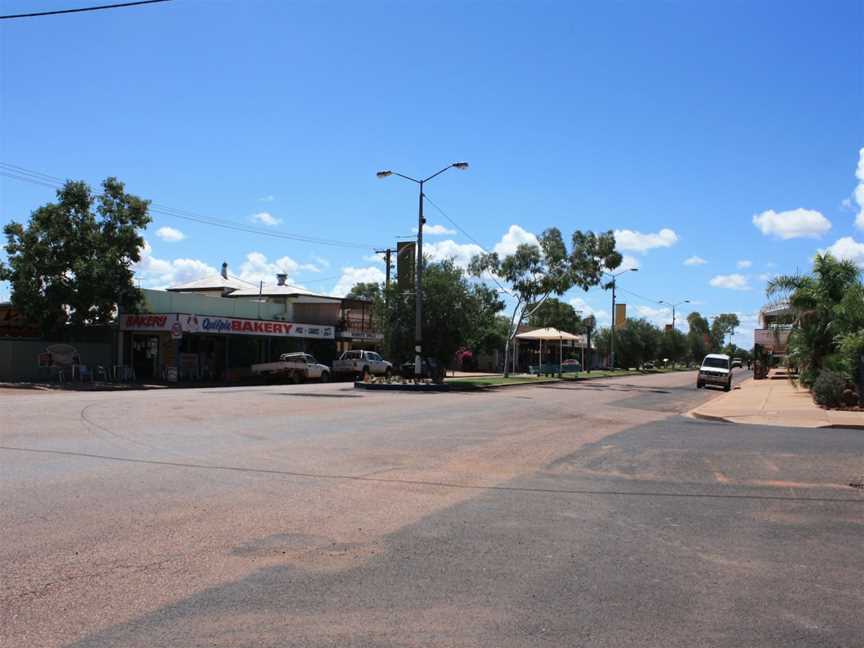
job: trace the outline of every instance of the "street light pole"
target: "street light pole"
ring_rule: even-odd
[[[423,188],[425,180],[419,181],[419,198],[418,221],[416,262],[415,297],[415,377],[419,378],[422,374],[422,279],[423,257],[423,226],[425,222],[423,210],[424,204]]]
[[[610,352],[611,368],[615,369],[615,352],[614,345],[615,339],[616,317],[615,309],[616,299],[616,281],[618,276],[627,272],[634,272],[638,271],[638,268],[630,268],[616,273],[607,273],[612,277],[612,281],[611,285],[612,289],[612,325],[610,333]]]
[[[419,199],[417,237],[415,288],[415,377],[419,378],[422,373],[422,281],[423,266],[422,241],[424,220],[424,184],[451,168],[466,170],[469,166],[467,162],[458,162],[449,165],[429,177],[422,179],[418,179],[389,170],[376,172],[377,177],[382,179],[394,175],[415,183],[419,185]]]
[[[684,304],[690,303],[692,301],[688,299],[675,303],[671,303],[661,300],[657,303],[662,304],[670,305],[672,308],[672,322],[673,330],[675,329],[676,317],[676,310],[677,306]]]

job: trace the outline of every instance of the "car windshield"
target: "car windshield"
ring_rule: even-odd
[[[729,369],[729,361],[721,358],[705,358],[702,365],[703,367],[718,368]]]

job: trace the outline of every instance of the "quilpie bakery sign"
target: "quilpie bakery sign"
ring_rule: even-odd
[[[232,334],[323,339],[334,339],[334,328],[330,326],[293,323],[289,322],[187,314],[169,313],[171,314],[128,314],[120,316],[120,329],[125,331],[144,332],[176,332],[178,323],[183,333]]]

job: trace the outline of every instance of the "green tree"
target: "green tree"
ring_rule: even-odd
[[[682,332],[676,329],[663,330],[660,340],[658,355],[659,359],[667,359],[674,364],[680,362],[687,356],[688,350],[688,339]]]
[[[371,282],[361,282],[354,285],[349,292],[347,296],[349,298],[365,299],[374,303],[383,300],[383,289],[382,284]]]
[[[481,284],[470,284],[463,270],[449,260],[434,262],[424,262],[424,308],[423,337],[425,353],[445,366],[450,364],[457,350],[468,347],[479,350],[488,350],[490,346],[500,342],[500,327],[496,315],[505,307],[495,291]],[[394,360],[403,361],[413,357],[415,312],[414,294],[402,294],[394,283],[385,293],[383,305],[386,313],[382,319],[386,353]]]
[[[580,333],[585,330],[581,320],[573,306],[550,296],[533,310],[529,308],[531,314],[528,320],[530,326],[537,327],[549,327],[571,333]]]
[[[709,351],[710,338],[708,321],[699,312],[692,312],[687,316],[688,328],[687,341],[689,357],[695,363],[700,363],[704,357]]]
[[[539,246],[531,244],[520,244],[514,253],[502,258],[496,253],[486,253],[476,256],[470,264],[470,272],[478,277],[491,274],[509,285],[513,306],[505,348],[505,360],[504,373],[508,374],[509,349],[521,323],[530,317],[551,295],[561,295],[571,288],[577,286],[587,291],[589,287],[599,284],[604,270],[619,267],[622,257],[615,249],[615,240],[612,231],[598,235],[576,231],[572,237],[572,247],[569,252],[558,228],[549,228],[538,238]]]
[[[636,319],[628,318],[622,328],[616,331],[616,362],[622,367],[627,368],[632,367],[641,368],[644,363],[656,359],[658,351],[660,347],[661,333],[658,327],[642,318]]]
[[[87,183],[70,181],[57,191],[57,201],[45,205],[32,212],[28,226],[12,221],[4,227],[8,265],[0,264],[0,280],[10,281],[12,291],[12,303],[29,321],[38,322],[46,336],[57,332],[66,324],[93,324],[113,321],[118,308],[128,312],[136,311],[142,299],[141,293],[133,284],[133,264],[140,260],[140,250],[144,243],[139,231],[149,225],[148,202],[125,192],[123,183],[112,177],[104,181],[101,194],[94,195]]]
[[[605,365],[611,352],[611,329],[608,327],[601,327],[603,328],[596,329],[593,335],[593,341],[594,347],[597,353],[601,358],[606,359],[603,363]]]
[[[770,298],[788,302],[793,314],[793,330],[790,336],[788,353],[790,360],[799,367],[803,384],[812,384],[826,363],[831,364],[832,369],[841,369],[850,379],[857,363],[856,350],[860,347],[855,343],[864,325],[864,290],[861,285],[859,268],[853,262],[839,260],[829,254],[817,254],[814,260],[812,273],[808,275],[792,275],[776,277],[769,282],[765,293]],[[841,357],[833,357],[839,350]]]
[[[711,324],[710,330],[711,348],[711,352],[717,353],[721,351],[725,344],[726,337],[733,333],[735,329],[740,326],[740,321],[736,314],[732,313],[725,313],[716,316]]]

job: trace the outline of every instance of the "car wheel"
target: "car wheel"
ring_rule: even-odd
[[[731,379],[726,385],[724,388],[724,391],[729,392],[731,389]]]
[[[291,382],[294,384],[299,384],[301,381],[301,377],[299,372],[293,372],[291,376]]]
[[[330,376],[329,372],[324,371],[326,372],[322,372],[320,380],[322,382],[329,382],[330,378]]]
[[[704,383],[700,381],[697,381],[697,389],[701,389],[704,387]]]
[[[389,380],[391,377],[392,373],[391,368],[387,367],[384,373],[384,377]]]

